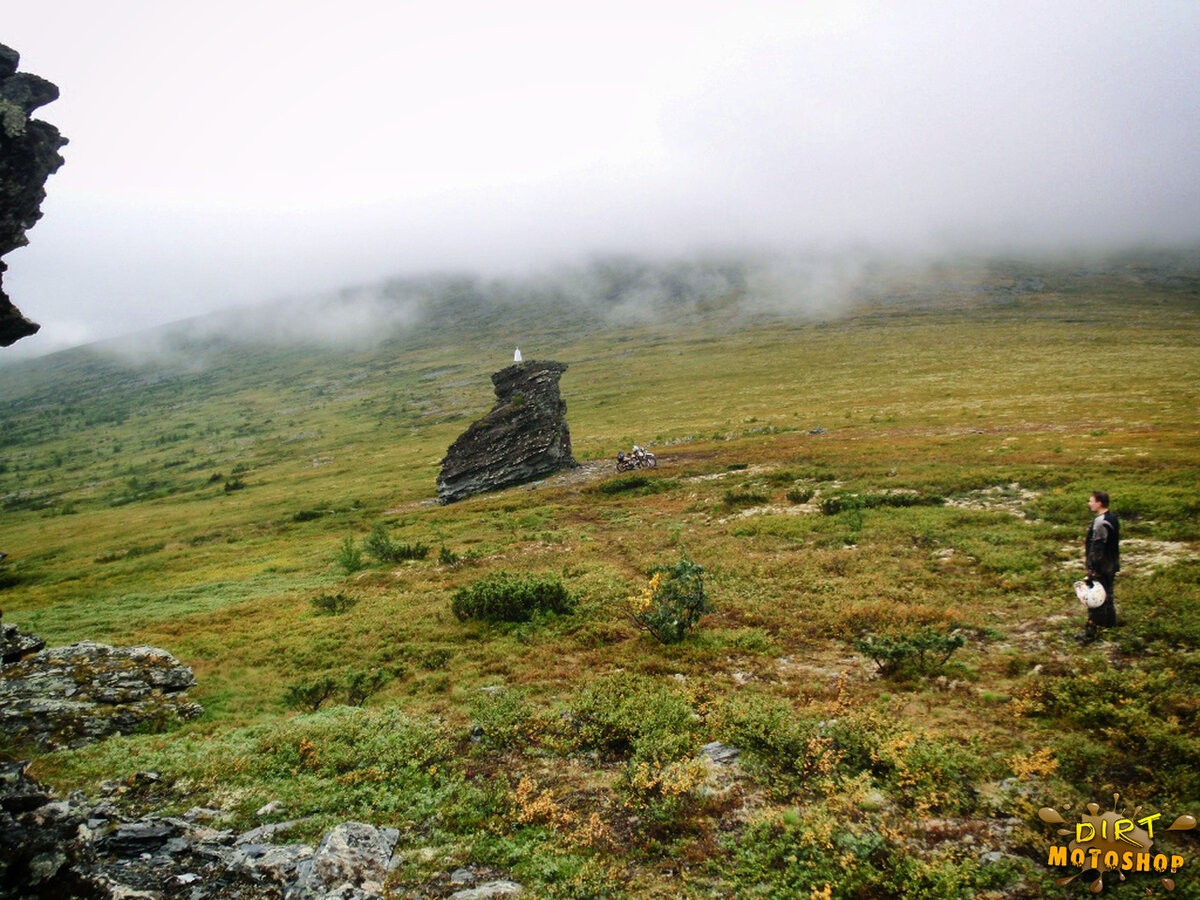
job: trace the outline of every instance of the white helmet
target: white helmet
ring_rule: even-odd
[[[1106,591],[1100,582],[1094,580],[1090,588],[1085,581],[1078,581],[1074,583],[1074,588],[1079,601],[1089,609],[1098,608],[1104,604],[1106,599]]]

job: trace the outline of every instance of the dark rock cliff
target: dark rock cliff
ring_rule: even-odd
[[[474,494],[498,489],[534,480],[556,471],[578,466],[572,455],[570,434],[565,416],[566,404],[560,397],[558,382],[567,365],[551,361],[527,361],[510,366],[492,375],[498,402],[486,416],[472,424],[448,449],[437,483],[437,493],[442,502],[450,503]]]
[[[57,151],[68,142],[53,125],[29,117],[34,110],[56,99],[59,95],[58,88],[49,81],[28,73],[17,73],[19,53],[0,43],[0,257],[28,243],[25,234],[41,216],[40,206],[45,197],[44,185],[49,175],[57,171],[64,161]],[[37,331],[40,327],[23,316],[0,287],[0,346],[7,346]],[[0,281],[7,266],[0,260]]]

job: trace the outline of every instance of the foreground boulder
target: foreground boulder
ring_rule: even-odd
[[[524,483],[563,469],[578,467],[573,457],[565,403],[560,397],[558,382],[567,365],[552,361],[529,361],[515,364],[495,373],[492,378],[497,398],[496,404],[488,414],[471,425],[448,449],[437,483],[438,497],[444,504],[476,494]]]
[[[399,837],[397,829],[379,828],[364,823],[348,822],[338,826],[326,835],[313,855],[299,864],[297,882],[287,891],[286,900],[324,900],[332,894],[342,900],[357,900],[382,896],[389,865]]]
[[[44,185],[48,177],[58,169],[64,161],[57,151],[68,142],[53,125],[30,117],[35,109],[58,98],[59,92],[55,85],[35,75],[17,72],[19,53],[0,43],[0,257],[28,243],[24,233],[41,217],[40,206],[45,197]],[[7,346],[36,332],[39,326],[25,318],[0,288],[0,346]],[[7,268],[0,262],[0,279]]]
[[[116,734],[163,727],[178,720],[194,718],[204,711],[182,693],[196,683],[192,671],[164,650],[146,646],[119,648],[92,642],[82,642],[65,647],[45,649],[0,671],[0,733],[12,742],[46,751],[83,745]]]

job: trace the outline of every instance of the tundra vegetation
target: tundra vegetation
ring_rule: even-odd
[[[1062,873],[1045,866],[1049,837],[1035,810],[1123,797],[1165,817],[1194,810],[1200,791],[1200,548],[1200,280],[1147,267],[964,267],[924,274],[823,317],[740,311],[740,297],[719,295],[654,319],[527,303],[501,315],[459,291],[446,301],[454,315],[433,315],[374,348],[337,350],[180,339],[182,359],[131,364],[89,348],[0,368],[1,604],[6,618],[58,645],[82,639],[161,646],[195,669],[204,717],[162,733],[118,737],[74,751],[34,755],[33,774],[65,792],[152,768],[165,776],[148,804],[163,812],[218,806],[247,828],[263,804],[279,799],[310,840],[347,817],[400,829],[402,853],[391,883],[399,897],[468,862],[506,871],[544,897],[1040,897]],[[594,468],[442,507],[431,503],[439,461],[453,439],[491,404],[490,376],[519,344],[572,365],[562,384],[577,458]],[[1073,596],[1091,489],[1108,489],[1122,518],[1126,555],[1116,594],[1124,626],[1084,649],[1073,642],[1084,616]],[[703,568],[702,617],[682,631],[631,615],[631,601],[679,565]],[[602,462],[635,442],[653,446],[659,470],[616,478]],[[736,766],[708,765],[700,748],[715,740],[742,750]],[[1194,836],[1156,833],[1155,841],[1199,860]],[[1181,897],[1200,893],[1196,865],[1176,874]]]

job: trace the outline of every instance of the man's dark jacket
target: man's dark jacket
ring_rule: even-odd
[[[1099,576],[1111,576],[1120,570],[1119,553],[1119,539],[1120,523],[1115,513],[1107,511],[1094,519],[1088,531],[1086,542],[1086,564],[1088,571]]]

